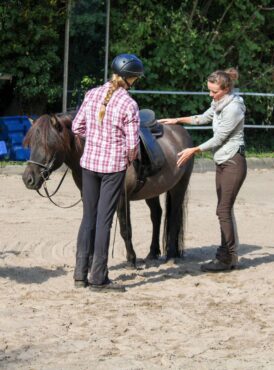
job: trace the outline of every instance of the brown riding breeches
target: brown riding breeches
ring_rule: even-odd
[[[246,177],[247,169],[246,158],[238,152],[233,158],[219,165],[216,165],[216,188],[218,200],[217,209],[216,213],[219,219],[221,234],[221,246],[217,249],[216,258],[225,263],[230,263],[232,256],[237,255],[237,252],[235,242],[235,235],[232,214],[233,206],[237,195]]]

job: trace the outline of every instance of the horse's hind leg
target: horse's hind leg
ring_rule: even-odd
[[[130,205],[129,201],[124,198],[126,197],[122,195],[120,199],[119,204],[117,209],[117,213],[119,221],[120,227],[120,233],[125,243],[127,254],[127,258],[128,266],[131,267],[136,267],[136,256],[132,243],[132,231],[130,215]]]
[[[154,197],[156,198],[147,199],[145,200],[150,210],[150,215],[153,227],[152,238],[151,244],[150,247],[150,251],[146,258],[147,260],[151,260],[156,259],[160,256],[161,252],[160,251],[159,237],[160,233],[161,218],[162,214],[162,210],[159,197]]]
[[[184,174],[181,180],[177,183],[175,187],[168,191],[167,195],[166,206],[165,235],[165,242],[166,256],[167,260],[174,258],[181,257],[183,252],[184,236],[184,211],[186,206],[185,203],[185,197],[191,174],[192,170],[192,166],[189,166],[188,170]]]

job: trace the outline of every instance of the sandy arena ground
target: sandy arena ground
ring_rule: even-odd
[[[81,204],[69,210],[58,209],[35,192],[26,189],[19,174],[0,174],[0,211],[1,229],[0,252],[0,369],[58,370],[113,369],[121,370],[198,369],[274,369],[274,188],[274,170],[249,170],[247,179],[238,197],[235,210],[240,240],[240,268],[230,273],[209,274],[200,272],[200,264],[214,256],[215,250],[219,242],[219,228],[215,214],[216,198],[214,184],[214,172],[194,173],[191,180],[188,209],[185,259],[175,264],[166,264],[159,262],[157,266],[131,271],[124,269],[125,250],[118,231],[116,237],[114,258],[110,257],[110,277],[127,286],[127,293],[94,293],[86,289],[75,289],[73,285],[75,242],[81,218]],[[143,201],[132,203],[133,239],[138,258],[144,258],[148,252],[151,230],[148,208]],[[69,177],[56,198],[59,203],[68,204],[78,199],[79,193]],[[50,183],[51,189],[61,176],[58,172]]]

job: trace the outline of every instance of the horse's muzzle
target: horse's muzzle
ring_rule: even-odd
[[[27,166],[22,176],[22,179],[24,183],[27,188],[33,190],[37,190],[41,188],[43,182],[43,178],[41,176],[40,172],[35,171],[28,166]]]

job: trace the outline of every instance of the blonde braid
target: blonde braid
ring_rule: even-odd
[[[119,76],[117,74],[113,74],[112,78],[110,82],[111,82],[110,86],[108,90],[105,98],[101,106],[99,113],[99,123],[102,124],[103,119],[105,115],[106,109],[106,107],[110,100],[114,92],[120,87],[126,88],[126,84],[124,80]]]

